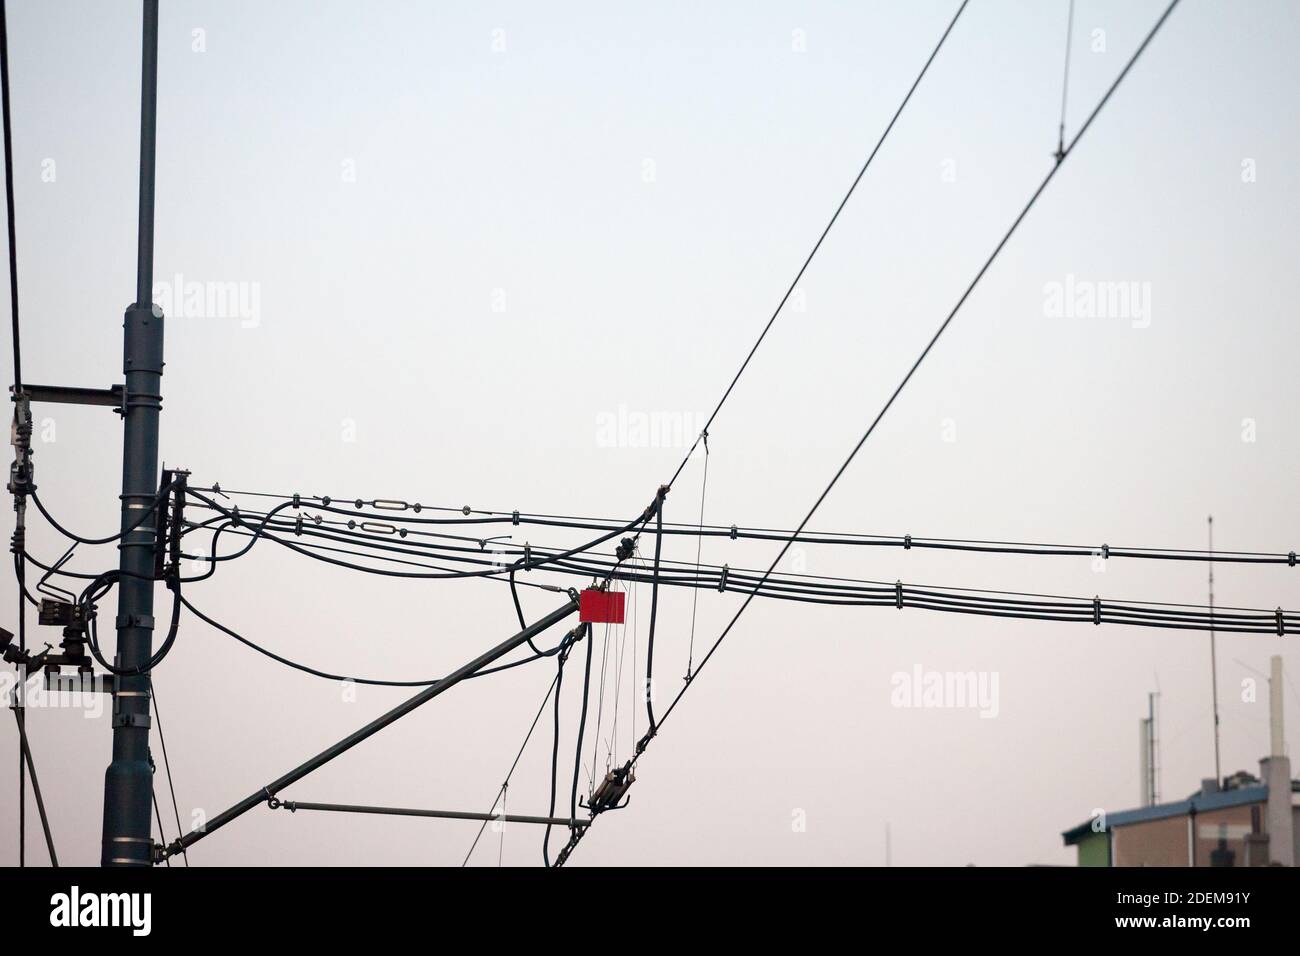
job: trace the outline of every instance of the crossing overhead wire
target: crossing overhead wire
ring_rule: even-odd
[[[883,145],[968,4],[968,0],[962,1],[897,108],[851,184],[756,340],[702,428],[701,436],[697,437],[667,484],[671,488],[694,453],[702,437],[709,429],[747,368],[845,207]]]
[[[1090,113],[1065,150],[1061,161],[1052,166],[982,265],[897,386],[814,502],[795,532],[796,536],[801,533],[846,471],[879,423],[928,356],[983,277],[991,267],[1064,163],[1064,159],[1071,153],[1154,38],[1181,0],[1172,0],[1168,5]],[[757,589],[749,594],[701,661],[696,671],[696,677],[714,654],[750,605]],[[670,716],[693,683],[694,679],[681,688],[660,719],[660,726]],[[791,542],[786,541],[758,584],[765,582],[789,549]],[[648,734],[638,748],[638,757],[650,739]]]

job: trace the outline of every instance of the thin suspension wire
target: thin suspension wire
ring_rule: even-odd
[[[493,803],[487,812],[491,815],[507,789],[511,778],[531,737],[535,730],[559,679],[558,671],[540,704],[535,716],[508,771]],[[489,821],[484,820],[461,865],[465,868]]]
[[[702,429],[701,436],[707,432],[756,353],[832,228],[892,130],[966,7],[969,0],[962,0],[951,20],[905,95],[841,201],[781,299]],[[698,436],[667,484],[671,489],[701,440]]]
[[[702,435],[705,453],[701,490],[697,543],[696,567],[697,577],[699,571],[702,552],[704,512],[707,487],[708,468],[710,455],[708,444],[708,436],[706,432]],[[685,680],[689,681],[692,675],[693,655],[698,599],[698,589],[692,595],[691,629],[688,650],[688,663]]]
[[[158,724],[159,737],[164,761],[164,766],[173,807],[178,836],[182,835],[184,831],[181,825],[178,806],[168,754],[160,711],[155,687],[150,673],[149,678],[150,694],[153,704],[154,713]],[[189,865],[187,849],[182,848],[182,854],[186,869]],[[159,825],[161,832],[162,826],[160,818]],[[167,842],[164,835],[163,844]],[[168,866],[170,862],[168,858]]]
[[[1052,167],[1012,223],[891,395],[820,494],[794,533],[801,533],[870,437],[879,423],[950,325],[961,308],[1007,244],[1063,164],[1063,160]],[[1068,157],[1181,0],[1172,0],[1092,111],[1065,150]],[[756,592],[751,592],[701,661],[696,676],[702,670],[751,603]],[[693,683],[694,679],[681,689],[658,721],[661,727]],[[787,540],[764,575],[761,584],[769,577],[791,546]]]
[[[159,806],[156,795],[156,790],[151,779],[151,796],[155,817],[158,827],[160,843],[165,846],[168,844]],[[168,858],[164,860],[167,868],[171,868],[170,859]]]
[[[1055,155],[1058,163],[1064,158],[1064,134],[1067,104],[1074,14],[1074,0],[1068,0],[1067,26],[1065,38],[1065,51],[1063,73],[1060,119],[1058,129],[1058,147]]]

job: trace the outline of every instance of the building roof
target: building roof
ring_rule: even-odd
[[[1107,829],[1138,823],[1243,805],[1266,802],[1269,788],[1263,783],[1239,788],[1206,793],[1199,791],[1188,798],[1180,801],[1123,811],[1105,815],[1105,828],[1093,831],[1093,821],[1089,820],[1062,833],[1065,845],[1073,845],[1094,832],[1103,832]]]

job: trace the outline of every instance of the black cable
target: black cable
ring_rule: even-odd
[[[563,671],[569,651],[570,643],[566,638],[557,657],[557,666],[553,710],[553,740],[550,781],[550,791],[548,817],[553,818],[555,813],[560,733],[560,711]],[[549,840],[552,826],[549,822],[544,829],[543,850],[544,865],[550,869]]]
[[[653,736],[656,730],[656,722],[653,707],[653,660],[659,588],[662,540],[662,517],[664,500],[667,490],[666,487],[660,489],[655,508],[656,524],[655,549],[651,586],[651,601],[647,644],[646,679],[644,694],[648,718],[648,727],[647,736]]]
[[[135,676],[149,673],[168,655],[178,635],[181,599],[180,581],[174,579],[168,582],[168,586],[173,592],[173,603],[168,633],[162,644],[147,662],[132,668],[122,668],[108,662],[102,652],[99,643],[95,602],[103,598],[124,572],[115,569],[98,575],[82,593],[78,602],[87,625],[87,643],[94,657],[107,672],[120,676]]]
[[[130,526],[117,533],[100,538],[89,538],[78,535],[64,528],[45,507],[34,487],[30,490],[29,495],[47,521],[60,533],[74,542],[90,545],[99,545],[111,543],[119,540],[153,518],[157,506],[166,498],[172,486],[171,482],[159,490],[153,501]]]
[[[12,127],[10,101],[9,59],[6,2],[0,0],[0,96],[3,102],[3,140],[7,213],[8,256],[9,262],[13,359],[15,392],[21,390],[22,383],[20,330],[16,246],[16,225],[12,147]]]
[[[438,683],[443,677],[424,680],[387,680],[353,677],[327,672],[287,658],[259,645],[225,625],[212,618],[194,606],[188,599],[181,597],[180,603],[202,621],[255,651],[279,663],[304,673],[324,679],[370,686],[397,687],[417,687],[428,686]],[[469,675],[464,679],[472,679],[511,669],[557,653],[560,648],[536,651],[532,656],[481,670]]]
[[[589,702],[594,639],[590,626],[585,624],[586,636],[586,653],[580,717],[578,727],[571,796],[569,821],[577,821],[578,790],[584,734]],[[570,830],[576,829],[571,823]]]
[[[953,551],[1012,555],[1195,561],[1225,561],[1237,563],[1282,564],[1300,567],[1300,560],[1289,553],[1240,551],[1212,553],[1200,550],[1100,545],[1081,545],[902,535],[886,535],[849,532],[812,532],[796,535],[787,529],[664,522],[664,535],[724,538],[797,543]],[[519,512],[517,523],[571,529],[609,531],[622,526],[615,519],[535,514]],[[477,524],[489,520],[499,523],[516,523],[514,512],[481,512],[495,517],[473,519]],[[356,517],[388,521],[407,520],[366,513]],[[278,498],[288,497],[269,493],[233,492],[239,494]],[[411,535],[425,536],[431,533],[401,528]]]
[[[727,590],[771,598],[853,606],[891,604],[894,600],[895,583],[833,577],[770,573],[765,581],[760,572],[742,568],[723,568],[713,565],[692,565],[686,562],[666,562],[661,559],[660,580],[666,585],[699,588],[721,588],[725,570]],[[1082,598],[954,588],[925,591],[926,585],[907,585],[907,593],[960,598],[977,604],[989,600],[981,595],[989,594],[1029,602],[1023,606],[1041,610],[1045,600],[1059,601],[1048,608],[1069,608],[1083,617],[1091,614],[1092,602]],[[598,554],[584,554],[551,564],[544,569],[574,575],[637,582],[653,582],[653,576],[637,571],[617,571],[617,561]],[[1275,612],[1238,607],[1247,616],[1242,619],[1254,623],[1257,633],[1275,629]],[[1164,605],[1184,609],[1176,618],[1197,630],[1209,618],[1205,608],[1197,605]],[[381,555],[360,555],[355,552],[336,549],[350,555],[381,560],[399,560]],[[558,552],[538,546],[531,551],[541,557],[551,557]],[[451,561],[477,560],[453,553],[439,556]],[[363,537],[354,542],[361,547],[374,547],[377,542]],[[1103,609],[1109,621],[1113,608],[1122,608],[1121,604],[1107,603]],[[1292,615],[1284,614],[1284,629],[1291,627]],[[446,545],[431,545],[427,548],[434,551],[451,547]],[[669,569],[662,567],[664,563],[682,566]],[[1139,608],[1143,614],[1151,614],[1151,608]],[[511,549],[504,549],[502,556],[512,555]],[[341,533],[339,540],[347,540],[348,534]]]
[[[366,572],[396,577],[433,579],[448,578],[494,577],[509,573],[508,569],[494,566],[491,570],[446,572],[433,574],[395,571],[360,567],[304,551],[294,544],[266,533],[263,529],[259,529],[257,537],[265,537],[284,547],[319,561]],[[525,571],[543,566],[547,563],[588,550],[613,538],[630,531],[644,522],[649,512],[648,508],[646,515],[562,554],[538,561],[524,561],[518,566]],[[195,497],[228,516],[232,514],[214,502],[190,490]],[[402,551],[389,545],[388,551]],[[326,536],[317,531],[312,531],[319,536]],[[496,564],[483,560],[484,564]],[[304,528],[302,533],[308,533],[308,529]]]
[[[16,222],[12,149],[12,127],[10,101],[9,57],[7,23],[7,4],[0,0],[0,97],[3,107],[2,111],[9,277],[10,283],[12,346],[15,397],[21,389],[22,385],[19,296],[16,248]],[[21,552],[24,546],[20,528],[15,534],[16,561],[19,580],[18,636],[20,650],[26,650],[25,611],[23,597],[26,592],[22,570]],[[19,866],[25,867],[26,773],[22,752],[17,759],[20,789],[19,816]],[[23,727],[21,718],[18,726]],[[20,700],[16,710],[21,708]]]
[[[702,429],[701,435],[707,432],[750,362],[810,264],[899,118],[966,7],[968,0],[963,0],[901,102],[863,165],[774,311]],[[698,436],[667,485],[671,488],[700,441]]]

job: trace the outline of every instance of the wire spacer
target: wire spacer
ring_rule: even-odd
[[[1280,606],[1275,610],[1277,632],[1278,636],[1284,636],[1285,632],[1284,617],[1282,608]]]
[[[724,564],[719,581],[718,588],[719,593],[725,592],[729,574],[729,565]]]
[[[1095,596],[1093,602],[1093,621],[1094,625],[1100,625],[1101,621],[1101,602],[1099,596]]]
[[[896,608],[901,609],[903,608],[903,588],[901,580],[897,580],[895,587],[895,598]]]

